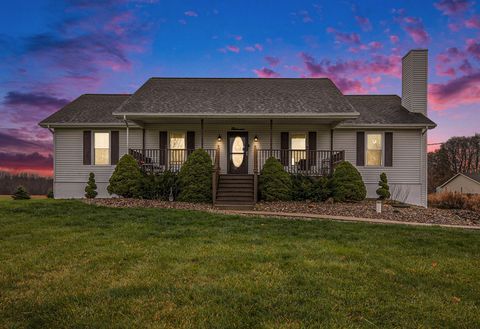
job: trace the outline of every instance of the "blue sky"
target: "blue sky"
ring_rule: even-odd
[[[429,93],[429,114],[440,126],[430,133],[430,142],[441,142],[454,135],[469,135],[479,132],[480,112],[480,15],[478,3],[466,0],[406,1],[247,1],[73,0],[38,0],[8,2],[2,5],[0,16],[0,129],[0,168],[18,171],[27,170],[39,171],[51,166],[51,133],[36,126],[38,121],[83,93],[131,93],[151,76],[206,77],[330,77],[346,94],[401,93],[400,59],[411,48],[428,48],[430,56]],[[20,162],[32,163],[30,168],[22,166]]]

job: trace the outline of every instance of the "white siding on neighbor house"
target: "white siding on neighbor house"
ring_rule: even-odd
[[[377,198],[376,191],[378,187],[379,176],[382,172],[386,173],[389,183],[391,191],[397,190],[400,198],[401,199],[408,194],[407,203],[426,206],[426,186],[424,176],[422,173],[424,167],[424,157],[422,153],[423,142],[424,136],[422,136],[421,130],[356,130],[336,129],[334,133],[333,143],[334,149],[345,150],[345,159],[355,165],[361,174],[367,189],[367,197],[372,198]],[[357,131],[374,132],[378,132],[382,133],[386,131],[393,132],[393,167],[383,167],[356,166],[356,135]]]
[[[54,182],[54,192],[55,198],[80,198],[84,196],[84,190],[90,172],[94,172],[98,189],[99,197],[109,197],[106,188],[110,177],[115,167],[114,165],[101,166],[91,165],[83,165],[83,130],[97,131],[110,131],[114,130],[119,131],[119,157],[127,153],[126,140],[126,130],[114,128],[96,129],[85,129],[55,128],[54,139],[55,150],[54,159],[55,163]],[[141,129],[130,129],[129,134],[129,143],[131,148],[141,148],[142,140],[142,134]]]
[[[480,183],[470,178],[463,175],[458,175],[443,186],[438,188],[438,192],[444,192],[448,191],[451,192],[455,192],[467,194],[480,194]]]

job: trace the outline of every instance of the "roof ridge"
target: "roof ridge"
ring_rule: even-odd
[[[171,79],[171,80],[175,79],[182,80],[198,80],[202,79],[207,80],[260,80],[328,80],[332,81],[330,78],[326,77],[312,78],[314,77],[300,78],[283,77],[267,79],[269,78],[251,77],[150,77],[149,80],[152,79],[167,80]]]
[[[346,94],[343,96],[350,97],[362,97],[379,96],[393,96],[401,98],[399,95],[395,94]]]
[[[128,93],[130,94],[113,93],[86,93],[81,95],[82,96],[87,96],[85,95],[94,96],[131,96],[132,94]]]

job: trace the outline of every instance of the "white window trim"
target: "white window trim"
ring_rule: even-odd
[[[384,162],[385,142],[385,132],[381,131],[368,131],[370,132],[365,131],[364,143],[365,147],[364,153],[365,155],[365,162],[364,167],[373,168],[383,168],[384,166]],[[381,135],[381,158],[380,165],[368,165],[368,135]]]
[[[99,130],[93,130],[92,133],[92,158],[93,156],[92,162],[93,166],[102,167],[110,166],[112,165],[111,162],[112,161],[111,156],[112,147],[111,144],[111,131]],[[108,134],[109,146],[109,159],[108,164],[96,164],[95,159],[95,134],[98,133],[106,133]]]

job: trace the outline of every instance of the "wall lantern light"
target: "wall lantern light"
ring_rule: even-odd
[[[258,137],[256,134],[254,137],[254,142],[258,142]]]
[[[222,139],[221,135],[218,135],[217,140],[219,142],[223,141],[222,140]]]

